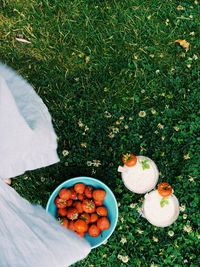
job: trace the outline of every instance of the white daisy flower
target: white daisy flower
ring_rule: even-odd
[[[127,256],[122,256],[122,259],[121,257],[122,262],[127,263],[129,261],[129,257]]]
[[[122,237],[120,241],[120,243],[125,244],[127,241],[126,237]]]
[[[168,230],[168,235],[172,237],[173,235],[174,237],[174,233],[171,229],[169,232]]]
[[[182,204],[179,209],[180,209],[181,212],[185,211],[186,207],[186,206]]]
[[[185,225],[183,229],[185,230],[183,231],[189,232],[187,233],[192,232],[192,227],[189,225]]]
[[[146,112],[145,111],[141,111],[138,113],[139,117],[145,117],[146,116]]]
[[[63,150],[62,152],[63,156],[65,156],[69,155],[69,151],[67,150]]]

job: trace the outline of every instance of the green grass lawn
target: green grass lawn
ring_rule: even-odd
[[[51,193],[59,184],[67,179],[81,175],[94,177],[106,183],[113,191],[119,203],[119,220],[115,231],[106,244],[94,249],[86,259],[74,265],[83,267],[154,266],[187,266],[196,267],[200,265],[199,257],[199,200],[197,175],[200,160],[199,156],[198,135],[200,119],[199,114],[199,60],[200,42],[198,25],[200,12],[198,1],[124,0],[99,1],[95,0],[28,0],[0,0],[0,60],[12,67],[32,84],[49,109],[58,138],[58,149],[60,163],[46,168],[30,172],[14,180],[13,187],[24,197],[30,201],[45,206]],[[117,170],[123,152],[131,152],[137,155],[146,155],[155,161],[160,171],[159,182],[166,181],[172,184],[175,194],[179,200],[181,208],[180,216],[174,224],[166,228],[158,228],[151,225],[137,213],[143,196],[132,193],[124,187]],[[188,42],[189,48],[182,47],[176,40],[184,40]],[[26,44],[15,39],[21,38],[32,42]],[[93,160],[99,160],[99,166],[94,166]]]

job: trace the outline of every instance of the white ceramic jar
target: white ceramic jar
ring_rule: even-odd
[[[159,227],[166,227],[170,225],[174,222],[175,222],[179,215],[179,204],[178,200],[174,194],[171,194],[170,196],[163,198],[158,192],[158,190],[155,190],[151,192],[146,194],[144,200],[142,209],[143,217],[147,219],[151,224],[156,226]],[[163,201],[164,198],[164,203]]]
[[[150,158],[143,156],[137,156],[137,162],[135,166],[129,167],[125,165],[123,167],[121,166],[118,167],[118,171],[121,172],[122,179],[124,183],[125,186],[131,191],[135,193],[142,194],[143,194],[152,190],[156,185],[158,180],[159,174],[156,164]]]

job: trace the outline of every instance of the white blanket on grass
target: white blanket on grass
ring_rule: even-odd
[[[46,107],[40,98],[29,84],[9,68],[0,63],[0,267],[66,267],[87,256],[91,249],[86,240],[79,237],[71,231],[63,228],[58,222],[39,205],[35,206],[31,205],[28,201],[23,198],[12,188],[3,182],[2,179],[15,177],[22,174],[28,170],[32,170],[50,165],[59,161],[56,150],[57,146],[56,135],[52,126],[50,115]]]

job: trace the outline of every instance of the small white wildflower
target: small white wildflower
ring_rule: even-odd
[[[156,134],[160,133],[156,130],[156,131],[153,132]]]
[[[158,265],[153,263],[149,266],[152,267],[158,267]]]
[[[145,90],[143,89],[142,88],[141,93],[145,93]]]
[[[192,19],[193,17],[193,15],[191,15],[188,17]]]
[[[154,238],[152,238],[154,242],[158,242],[158,238],[154,236],[152,237]]]
[[[195,32],[193,31],[194,32],[190,32],[189,35],[191,36],[195,36]]]
[[[160,122],[157,126],[159,129],[163,129],[164,128],[164,124],[163,126]]]
[[[147,150],[143,147],[140,147],[140,149],[141,153],[142,151],[146,151]]]
[[[110,138],[114,138],[114,134],[112,133],[113,132],[109,133],[108,137]]]
[[[144,213],[142,213],[142,209],[143,208],[139,207],[136,209],[140,216],[141,215]]]
[[[118,254],[117,258],[121,260],[123,256],[119,254]]]
[[[181,212],[185,211],[186,208],[185,205],[182,204],[179,209],[180,209]]]
[[[119,128],[115,127],[110,127],[110,129],[111,129],[113,133],[118,133],[119,132]]]
[[[154,115],[157,111],[155,109],[151,109],[151,113]]]
[[[200,238],[200,234],[197,234],[196,236],[199,240]]]
[[[176,69],[172,67],[171,69],[170,67],[170,72],[172,72]]]
[[[164,140],[165,140],[165,136],[161,136],[161,139]]]
[[[173,127],[175,131],[179,131],[179,127],[175,126],[176,127]]]
[[[80,146],[86,148],[87,147],[87,143],[83,143],[79,144],[82,145]]]
[[[128,206],[131,208],[135,208],[137,205],[137,203],[132,203]]]
[[[159,95],[165,97],[167,95],[164,93],[162,93]]]
[[[150,54],[149,57],[154,58],[156,56],[154,54]]]
[[[122,259],[121,257],[122,262],[127,263],[129,261],[129,257],[127,256],[122,256]]]
[[[142,234],[144,231],[138,228],[137,230],[136,228],[136,232],[140,234]]]
[[[96,174],[96,170],[94,169],[93,168],[91,172],[92,176],[94,174]]]
[[[170,25],[169,24],[169,19],[166,19],[165,22],[166,26]]]
[[[119,120],[115,122],[118,126],[119,125],[121,124],[121,120],[120,122]]]
[[[90,128],[86,125],[84,129],[84,131],[88,131],[89,129]]]
[[[194,178],[191,176],[190,175],[188,180],[191,182],[194,182]]]
[[[129,127],[130,126],[126,125],[125,124],[124,129],[128,129]]]
[[[131,117],[129,117],[129,120],[132,121],[134,119]]]
[[[69,155],[69,151],[67,150],[63,150],[62,152],[63,156],[65,156]]]
[[[161,71],[159,69],[155,71],[156,73],[157,74]]]
[[[124,220],[124,219],[121,215],[120,220],[123,224]]]
[[[188,67],[186,68],[191,68],[193,66],[190,64],[185,65]]]
[[[173,235],[174,237],[174,233],[171,229],[169,232],[168,230],[168,235],[172,237]]]
[[[183,214],[183,219],[187,219],[187,214]]]
[[[122,244],[125,244],[127,241],[126,237],[122,237],[120,241]]]
[[[165,152],[161,152],[160,156],[164,156],[165,154]]]
[[[96,167],[99,167],[101,164],[102,163],[98,160],[93,160],[92,165]]]
[[[43,177],[41,177],[41,182],[44,182],[45,180],[45,178]]]
[[[190,159],[190,157],[189,152],[188,154],[186,154],[182,157],[186,160]]]
[[[183,229],[185,230],[183,231],[189,232],[187,233],[192,232],[192,227],[189,225],[185,225]]]
[[[121,205],[120,201],[119,203],[118,201],[117,206],[120,207]]]
[[[123,120],[124,118],[124,116],[120,116],[119,120]]]
[[[84,125],[79,119],[78,124],[78,126],[81,127],[85,126]]]
[[[107,111],[104,112],[106,118],[111,118],[113,116]]]
[[[141,139],[144,137],[141,135],[138,137]]]
[[[198,56],[194,54],[193,57],[194,60],[197,60],[198,58]]]
[[[73,79],[76,81],[77,83],[80,79],[78,77]]]
[[[103,258],[107,258],[109,256],[107,254],[103,254],[102,257]]]
[[[185,258],[183,262],[185,263],[188,263],[188,260],[186,259]]]
[[[139,117],[145,117],[146,116],[146,112],[145,111],[141,111],[138,113]]]
[[[87,166],[92,166],[93,165],[91,161],[87,161]]]

